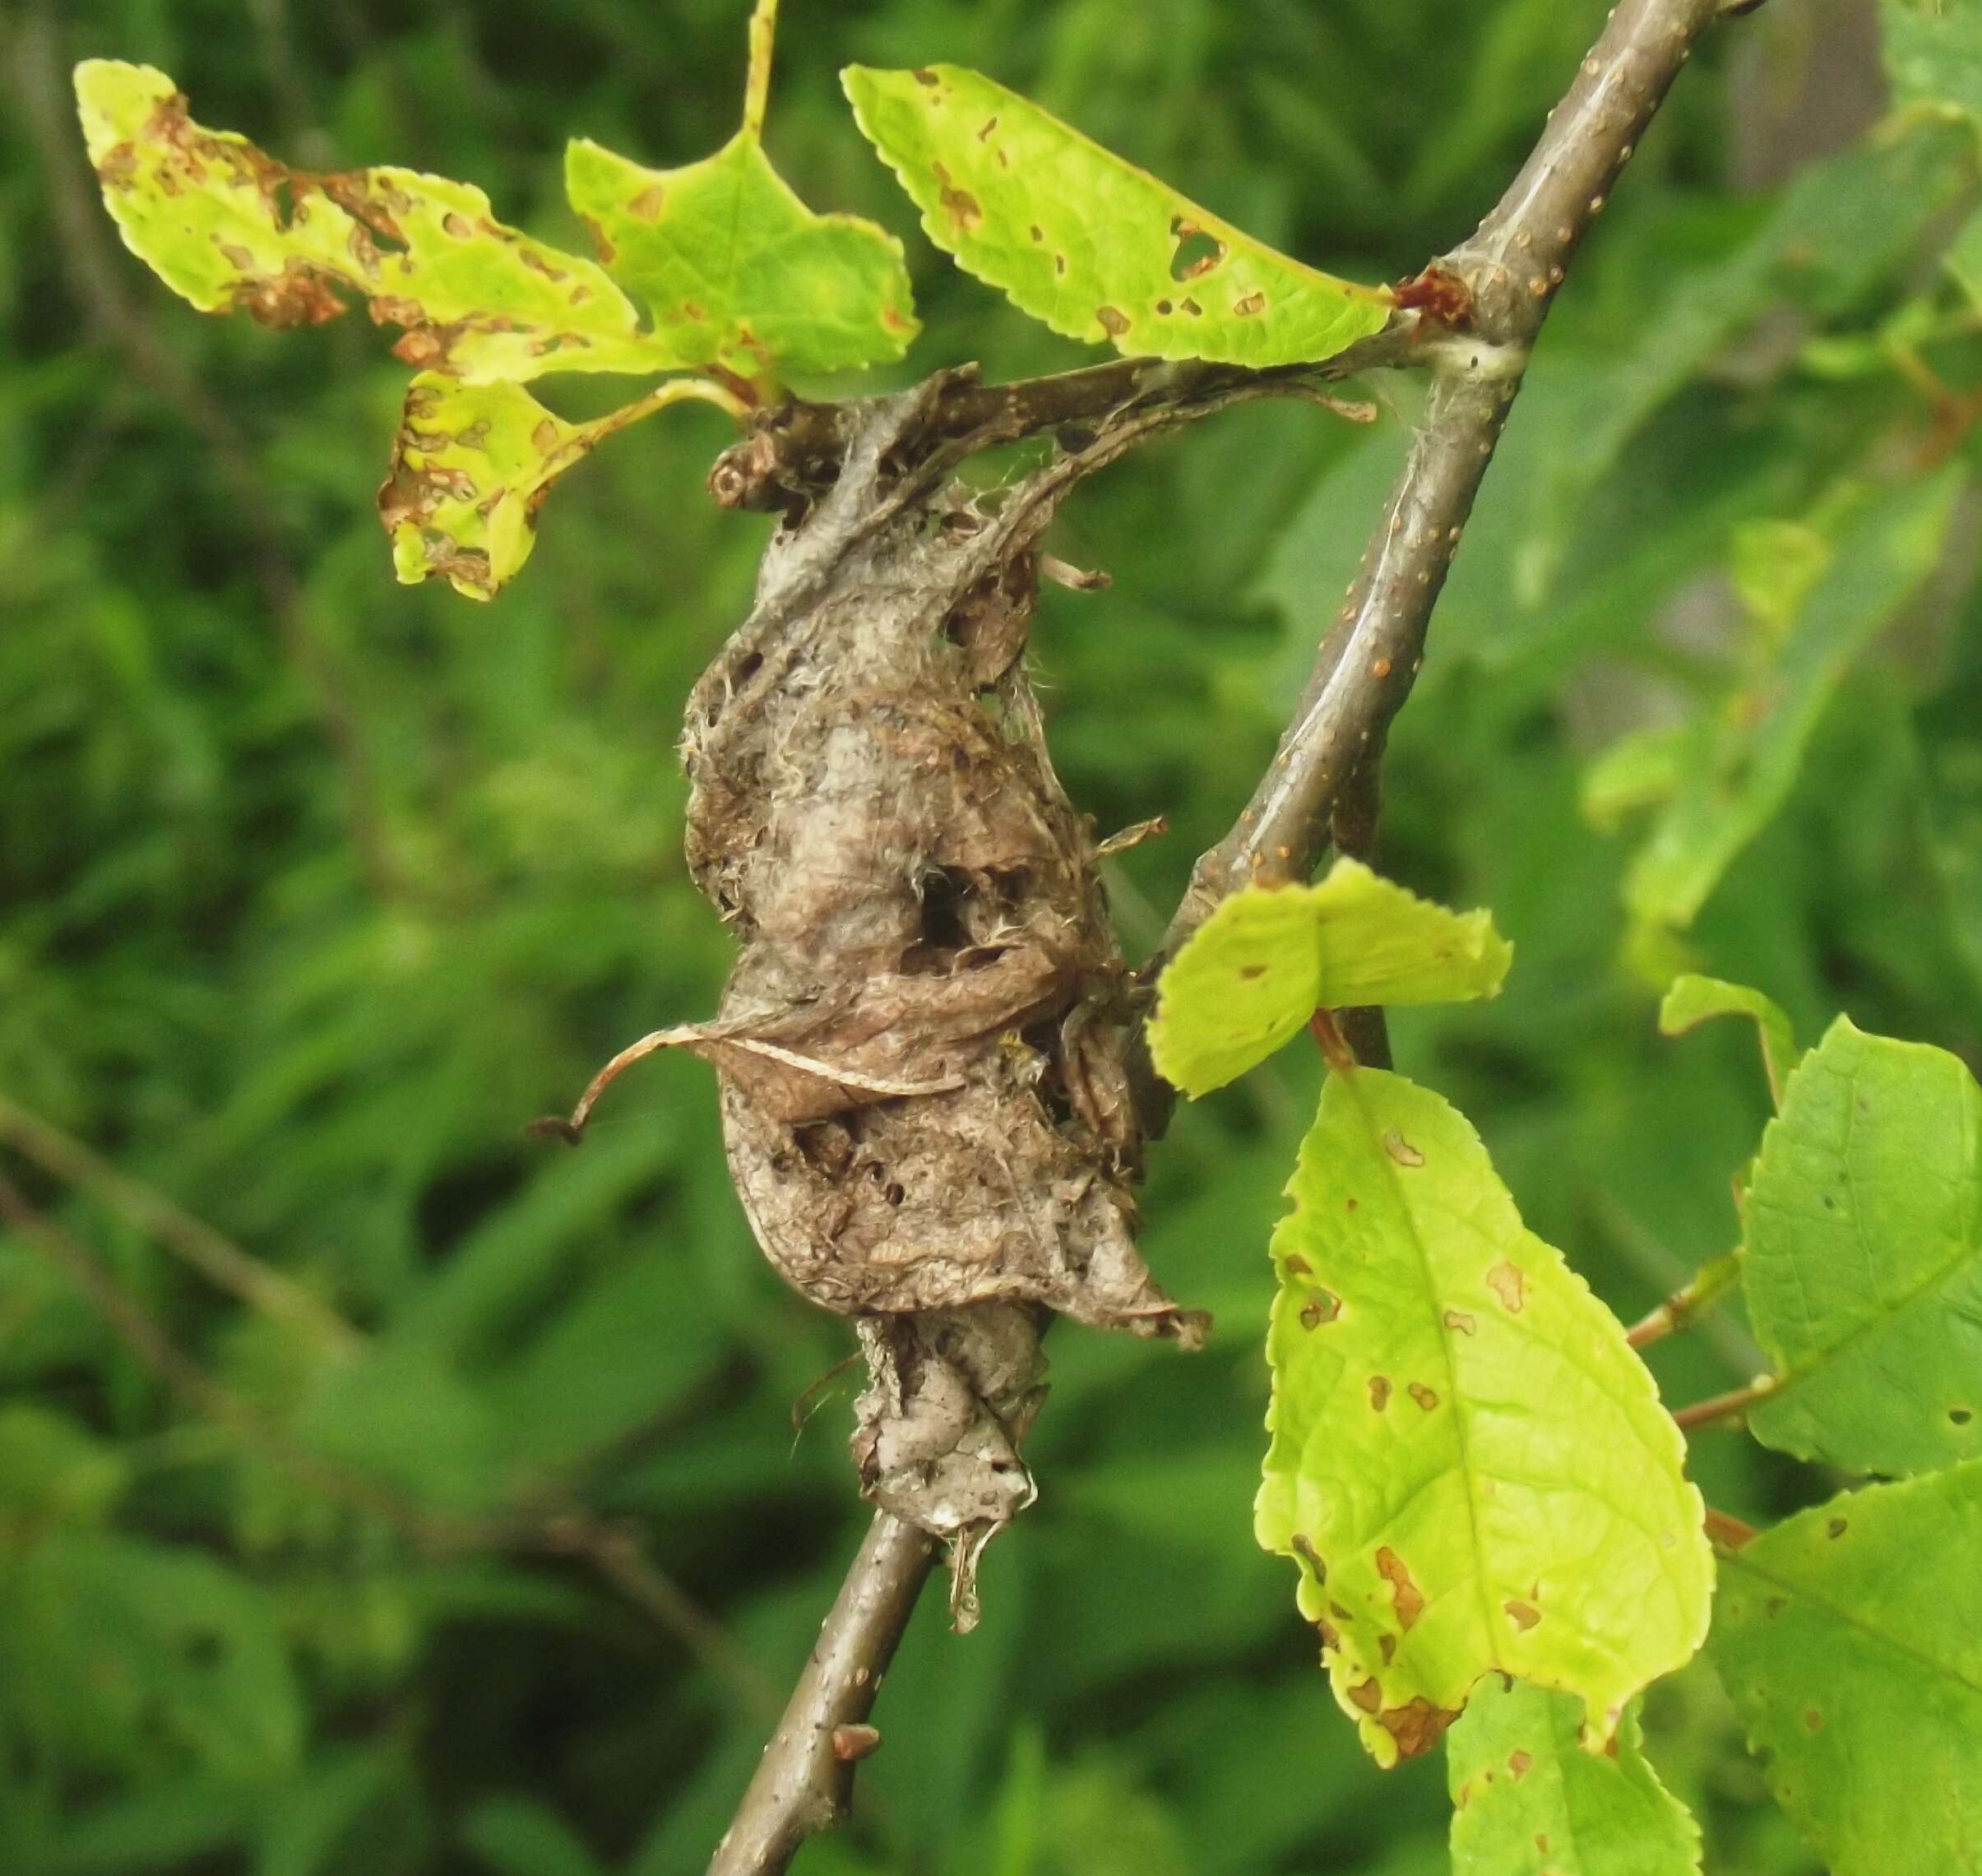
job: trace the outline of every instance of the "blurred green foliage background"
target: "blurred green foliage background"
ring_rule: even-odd
[[[583,132],[655,163],[704,155],[735,123],[743,0],[12,0],[0,23],[0,1866],[8,1875],[669,1876],[702,1867],[856,1539],[842,1373],[791,1416],[851,1341],[763,1267],[725,1182],[707,1072],[661,1058],[617,1088],[580,1154],[521,1137],[633,1035],[711,1008],[729,946],[683,876],[674,738],[688,684],[746,607],[764,521],[717,513],[701,488],[723,420],[684,409],[616,440],[555,495],[533,564],[492,608],[396,586],[372,507],[406,374],[363,318],[286,336],[190,313],[116,245],[69,115],[67,67],[99,53],[161,64],[206,121],[318,167],[396,160],[481,183],[508,219],[575,243],[556,180],[563,137]],[[1882,75],[1877,11],[1857,0],[1778,0],[1719,33],[1626,173],[1546,333],[1387,763],[1384,868],[1425,893],[1493,908],[1518,953],[1502,1001],[1399,1023],[1400,1062],[1477,1122],[1526,1212],[1628,1320],[1734,1237],[1729,1176],[1753,1149],[1767,1096],[1746,1033],[1657,1040],[1656,994],[1680,961],[1765,987],[1812,1040],[1835,1012],[1982,1060],[1982,635],[1975,627],[1975,132]],[[1220,1325],[1199,1356],[1067,1330],[1035,1448],[1042,1500],[986,1560],[982,1629],[956,1641],[930,1597],[889,1679],[854,1828],[803,1854],[805,1876],[1429,1875],[1446,1867],[1440,1763],[1375,1773],[1331,1704],[1285,1569],[1253,1547],[1270,1227],[1318,1071],[1293,1054],[1181,1119],[1155,1158],[1146,1246],[1165,1284]],[[1003,376],[1081,360],[933,256],[844,109],[836,67],[953,60],[991,71],[1271,242],[1363,278],[1399,277],[1466,232],[1499,191],[1602,17],[1605,0],[787,0],[768,146],[814,205],[869,212],[906,235],[929,330],[901,375],[971,357]],[[1306,407],[1243,409],[1110,471],[1058,524],[1057,551],[1114,573],[1112,592],[1045,598],[1035,651],[1064,777],[1104,829],[1165,813],[1174,830],[1112,874],[1121,926],[1138,955],[1257,774],[1408,437],[1415,390],[1385,382],[1367,430]],[[1707,1669],[1654,1690],[1648,1743],[1725,1876],[1812,1869],[1763,1795]],[[1755,1521],[1811,1500],[1824,1483],[1720,1431],[1694,1443],[1709,1501]],[[1737,1320],[1653,1351],[1670,1398],[1718,1392],[1757,1365]],[[1838,598],[1868,530],[1912,528],[1924,583]]]

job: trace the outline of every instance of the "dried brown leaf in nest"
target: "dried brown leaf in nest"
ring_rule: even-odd
[[[861,1399],[855,1451],[870,1495],[953,1547],[960,1619],[968,1619],[970,1567],[983,1542],[1032,1497],[1017,1446],[1036,1397],[1040,1312],[1197,1343],[1205,1319],[1180,1309],[1152,1279],[1132,1239],[1142,1149],[1113,1019],[1124,973],[1095,872],[1095,841],[1054,776],[1021,656],[1036,591],[1034,543],[1081,466],[1063,457],[1009,491],[993,512],[916,460],[927,389],[864,408],[836,484],[771,541],[753,611],[697,686],[688,712],[688,855],[695,880],[743,943],[716,1020],[633,1046],[686,1045],[716,1064],[731,1175],[767,1258],[805,1296],[860,1322],[873,1380]]]

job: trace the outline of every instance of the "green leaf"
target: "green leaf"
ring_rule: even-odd
[[[1628,353],[1605,372],[1602,400],[1563,450],[1563,470],[1556,476],[1557,528],[1574,526],[1580,493],[1618,463],[1625,446],[1649,417],[1743,331],[1779,304],[1792,303],[1804,321],[1847,317],[1909,268],[1925,234],[1938,220],[1970,199],[1974,169],[1972,147],[1961,135],[1926,135],[1871,140],[1803,169],[1785,191],[1777,207],[1745,248],[1711,266],[1656,269],[1657,297],[1645,308]]]
[[[1884,61],[1895,104],[1982,118],[1982,7],[1975,0],[1886,0],[1882,10]]]
[[[1642,1725],[1635,1702],[1619,1725],[1615,1756],[1583,1750],[1578,1739],[1580,1715],[1573,1701],[1530,1685],[1488,1681],[1476,1688],[1448,1741],[1448,1781],[1456,1808],[1450,1837],[1454,1876],[1508,1876],[1544,1869],[1551,1876],[1698,1876],[1701,1833],[1688,1811],[1663,1787],[1643,1753]]]
[[[0,1687],[6,1721],[78,1770],[162,1749],[175,1762],[243,1780],[287,1775],[300,1763],[308,1729],[303,1701],[269,1594],[200,1550],[72,1528],[57,1531],[19,1555],[0,1555]]]
[[[1730,543],[1730,573],[1735,591],[1752,615],[1777,631],[1786,629],[1811,591],[1834,562],[1836,543],[1820,529],[1806,521],[1777,517],[1749,521],[1734,529]]]
[[[1978,210],[1966,219],[1943,256],[1943,266],[1966,298],[1970,313],[1982,313],[1982,210]]]
[[[408,363],[480,384],[573,369],[651,373],[688,364],[663,337],[641,334],[635,308],[600,267],[494,221],[487,197],[474,187],[389,166],[326,175],[289,169],[236,133],[210,132],[193,122],[172,79],[153,67],[93,59],[76,67],[75,82],[89,154],[125,242],[173,290],[204,312],[242,311],[280,328],[319,323],[345,311],[345,294],[368,300],[374,320],[405,329],[395,353]]]
[[[1918,1480],[1870,1487],[1808,1510],[1721,1557],[1721,1596],[1710,1651],[1772,1791],[1832,1876],[1947,1876],[1982,1871],[1982,1464],[1971,1463]]]
[[[649,169],[587,139],[567,146],[565,181],[569,200],[590,227],[609,272],[651,308],[657,334],[682,364],[722,369],[749,382],[898,359],[919,330],[900,242],[873,223],[848,214],[819,215],[808,209],[772,167],[757,137],[746,129],[709,159],[673,170]]]
[[[1667,993],[1658,1015],[1661,1033],[1670,1037],[1684,1035],[1702,1023],[1724,1016],[1745,1016],[1755,1021],[1759,1035],[1764,1068],[1776,1105],[1781,1108],[1785,1086],[1798,1062],[1799,1055],[1789,1017],[1772,999],[1753,988],[1690,972],[1676,978]]]
[[[1162,975],[1150,1035],[1152,1058],[1165,1078],[1193,1097],[1224,1085],[1259,1063],[1298,1033],[1318,1008],[1461,1001],[1498,994],[1511,961],[1512,949],[1484,910],[1459,915],[1421,899],[1355,860],[1342,857],[1317,885],[1249,886],[1225,899]]]
[[[66,1526],[101,1526],[128,1484],[131,1468],[116,1449],[99,1442],[81,1424],[54,1410],[26,1400],[0,1406],[0,1545],[13,1534]]]
[[[1854,1471],[1903,1475],[1982,1456],[1982,1089],[1960,1059],[1938,1049],[1864,1034],[1841,1017],[1790,1078],[1781,1114],[1766,1130],[1746,1208],[1744,1286],[1756,1337],[1781,1376],[1776,1390],[1748,1415],[1749,1428],[1768,1445]]]
[[[1581,810],[1591,826],[1600,831],[1614,831],[1631,813],[1672,800],[1682,785],[1688,737],[1684,725],[1667,725],[1628,733],[1604,750],[1584,772],[1579,792]]]
[[[1697,1494],[1682,1475],[1683,1441],[1619,1326],[1552,1248],[1525,1228],[1472,1128],[1439,1096],[1393,1074],[1364,1068],[1331,1075],[1289,1191],[1294,1202],[1271,1245],[1280,1284],[1269,1330],[1272,1438],[1255,1524],[1262,1546],[1302,1560],[1299,1605],[1319,1627],[1337,1698],[1384,1763],[1427,1749],[1482,1675],[1497,1670],[1581,1698],[1598,1738],[1612,1735],[1631,1696],[1693,1655],[1706,1631],[1713,1571]]]
[[[1266,247],[991,79],[951,65],[910,72],[850,67],[841,76],[860,127],[923,211],[923,226],[937,246],[1055,331],[1139,356],[1221,360],[1260,368],[1328,359],[1385,325],[1393,308],[1390,294],[1323,275]]]
[[[488,1395],[428,1350],[400,1338],[375,1341],[326,1374],[294,1420],[294,1433],[312,1452],[366,1475],[438,1512],[469,1516],[486,1511],[501,1501],[511,1479],[507,1440]]]
[[[1785,630],[1768,635],[1744,681],[1720,703],[1706,711],[1676,753],[1677,792],[1660,813],[1631,869],[1624,894],[1632,913],[1648,925],[1689,925],[1730,863],[1785,804],[1793,787],[1805,748],[1849,667],[1929,573],[1938,556],[1961,478],[1952,468],[1929,480],[1895,485],[1863,503],[1839,533],[1834,560]]]
[[[461,1831],[464,1843],[481,1864],[500,1876],[600,1876],[603,1867],[557,1813],[529,1795],[503,1793],[484,1798],[467,1817]]]
[[[247,1841],[267,1803],[268,1786],[261,1781],[199,1772],[182,1772],[168,1779],[139,1784],[123,1795],[100,1795],[77,1813],[39,1858],[30,1854],[27,1868],[53,1876],[149,1876],[149,1873],[227,1862],[225,1854]]]
[[[669,403],[697,397],[741,410],[727,391],[704,379],[673,379],[639,401],[590,424],[567,424],[517,385],[474,385],[424,372],[409,387],[391,472],[378,496],[381,518],[392,536],[395,568],[401,584],[443,576],[464,596],[488,600],[522,567],[535,545],[536,514],[556,479],[585,458],[602,438]]]
[[[366,1868],[366,1825],[387,1809],[394,1786],[405,1782],[405,1744],[388,1737],[359,1748],[341,1747],[313,1758],[299,1777],[266,1804],[259,1823],[255,1876],[340,1876]]]

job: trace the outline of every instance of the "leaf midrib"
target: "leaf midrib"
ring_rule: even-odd
[[[1459,1465],[1464,1482],[1476,1593],[1489,1647],[1497,1662],[1506,1658],[1502,1634],[1494,1622],[1470,1438],[1450,1334],[1444,1326],[1435,1276],[1417,1216],[1402,1184],[1400,1170],[1385,1149],[1362,1093],[1358,1069],[1331,1070],[1331,1078],[1339,1077],[1345,1084],[1345,1096],[1354,1103],[1408,1228],[1417,1255],[1433,1334],[1439,1349],[1452,1408]]]

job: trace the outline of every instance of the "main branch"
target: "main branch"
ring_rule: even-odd
[[[873,1730],[864,1725],[882,1680],[935,1559],[935,1543],[916,1528],[883,1511],[877,1512],[729,1830],[718,1846],[707,1876],[761,1876],[785,1870],[806,1837],[843,1820],[850,1801],[855,1763],[878,1744]]]
[[[1113,425],[1122,445],[1243,399],[1304,391],[1372,365],[1427,364],[1433,384],[1415,444],[1347,597],[1327,633],[1272,764],[1227,836],[1200,859],[1155,964],[1174,952],[1228,892],[1254,878],[1305,877],[1322,855],[1338,799],[1359,773],[1373,781],[1387,730],[1420,667],[1429,620],[1544,317],[1575,252],[1698,37],[1729,0],[1620,0],[1530,155],[1476,234],[1426,271],[1456,276],[1470,308],[1447,325],[1406,313],[1370,341],[1324,366],[1276,373],[1129,360],[1021,385],[987,388],[958,373],[928,407],[932,463],[948,466],[975,449],[1053,429],[1075,452],[1089,447],[1081,424]],[[923,1535],[882,1512],[861,1548],[709,1876],[780,1876],[805,1837],[845,1815],[854,1759],[873,1743],[865,1715],[932,1563]],[[711,484],[729,506],[773,507],[804,503],[831,475],[854,422],[846,407],[799,403],[765,415],[753,435],[719,461]],[[1345,827],[1366,818],[1353,799],[1345,807]]]
[[[1571,260],[1701,32],[1725,7],[1725,0],[1621,0],[1523,168],[1472,238],[1437,263],[1468,288],[1472,309],[1467,332],[1430,349],[1433,383],[1414,447],[1344,604],[1325,636],[1272,763],[1225,838],[1200,858],[1159,957],[1172,955],[1229,891],[1253,879],[1306,878],[1327,845],[1331,805],[1359,766],[1374,760],[1421,665],[1429,623],[1537,336]]]

